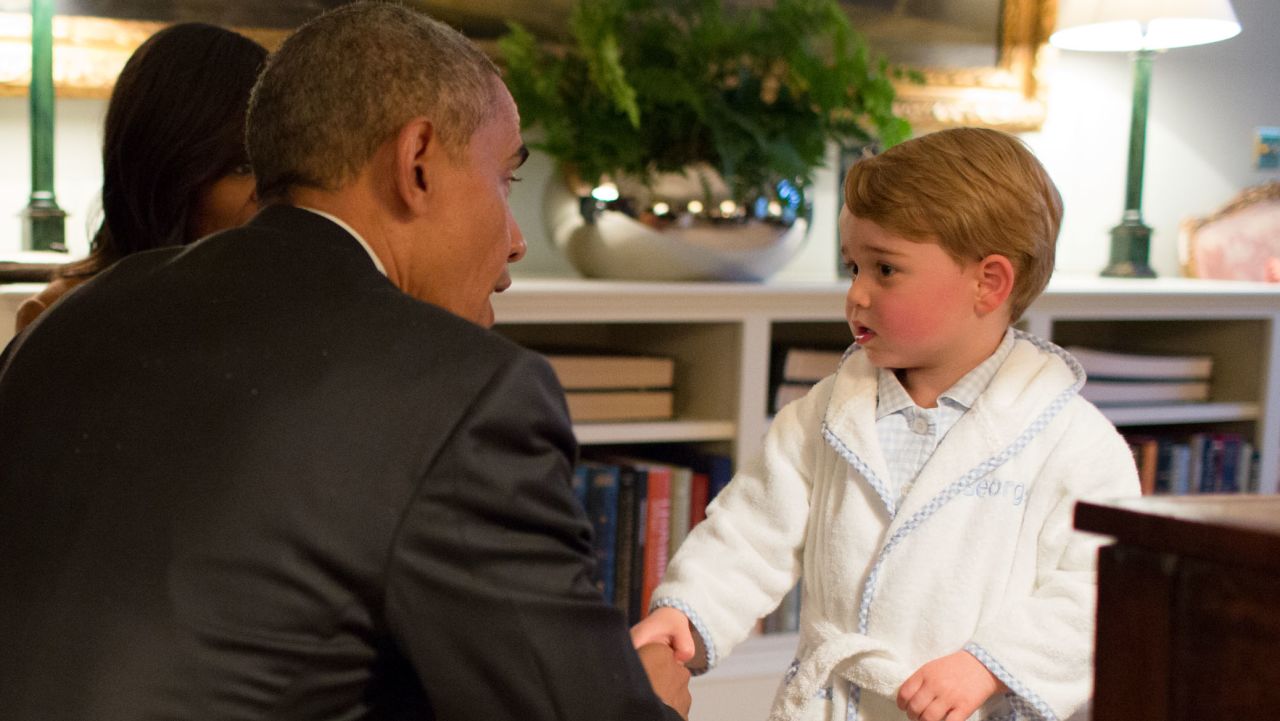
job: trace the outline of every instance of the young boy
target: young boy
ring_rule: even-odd
[[[959,721],[969,718],[1063,720],[1088,707],[1091,690],[1096,541],[1072,530],[1072,511],[1077,500],[1137,495],[1140,486],[1127,444],[1100,412],[1077,394],[1085,379],[1079,364],[1059,347],[1010,328],[1049,281],[1062,211],[1059,193],[1040,164],[1019,140],[1002,132],[966,127],[922,136],[854,165],[846,180],[840,231],[842,257],[853,275],[845,309],[855,342],[836,373],[778,413],[758,460],[742,469],[674,557],[647,617],[632,630],[634,643],[667,642],[694,670],[706,670],[731,651],[798,580],[804,579],[798,653],[778,693],[770,719]]]

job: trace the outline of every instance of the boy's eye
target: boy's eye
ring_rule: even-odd
[[[894,267],[887,264],[881,263],[878,267],[879,272],[882,277],[888,277],[894,274],[897,271]]]
[[[853,277],[857,277],[858,273],[858,266],[856,262],[852,261],[844,261],[844,266],[849,273]]]

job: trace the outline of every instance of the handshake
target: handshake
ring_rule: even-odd
[[[691,703],[691,696],[688,688],[690,673],[684,664],[693,658],[695,651],[694,641],[687,618],[680,612],[670,608],[658,608],[631,629],[632,640],[656,694],[666,703],[687,719]]]

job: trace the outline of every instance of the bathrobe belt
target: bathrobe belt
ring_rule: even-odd
[[[833,673],[858,687],[892,699],[913,670],[893,653],[883,642],[861,633],[843,631],[828,623],[818,622],[809,629],[809,635],[816,643],[800,662],[782,694],[781,703],[776,703],[768,721],[789,721],[800,718],[807,704],[813,700]]]

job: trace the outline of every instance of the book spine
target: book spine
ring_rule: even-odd
[[[1240,487],[1238,475],[1238,469],[1240,458],[1240,450],[1243,440],[1237,433],[1222,434],[1222,449],[1220,465],[1221,473],[1219,482],[1216,487],[1217,492],[1224,493],[1236,493],[1240,491]]]
[[[690,529],[690,511],[692,491],[692,470],[686,467],[676,466],[671,468],[671,495],[668,558],[673,557],[676,551],[683,542]]]
[[[665,572],[668,556],[670,530],[671,476],[670,469],[657,466],[647,467],[647,510],[643,576],[641,603],[641,617],[647,614],[653,592]]]
[[[1204,458],[1207,439],[1204,433],[1194,433],[1188,438],[1189,456],[1187,484],[1183,492],[1190,494],[1199,492],[1202,485],[1202,479],[1204,471]]]
[[[1202,456],[1199,487],[1199,493],[1214,493],[1221,474],[1222,442],[1220,437],[1215,434],[1206,434],[1202,449]]]
[[[637,525],[637,470],[629,466],[619,466],[618,517],[615,552],[615,585],[613,597],[609,599],[614,606],[629,617],[633,583],[633,568],[635,564]]]
[[[571,485],[572,492],[580,507],[586,513],[588,502],[588,491],[590,483],[590,470],[587,465],[580,463],[574,467]]]
[[[1171,464],[1172,471],[1171,478],[1171,493],[1178,495],[1186,495],[1190,489],[1191,460],[1192,452],[1189,443],[1177,443],[1173,445]]]
[[[1260,479],[1261,467],[1260,452],[1255,447],[1252,451],[1249,467],[1248,483],[1247,487],[1250,493],[1258,493],[1260,490]]]
[[[708,476],[708,503],[712,502],[715,498],[728,484],[732,480],[733,470],[732,460],[727,456],[716,454],[709,454],[705,457]]]
[[[1133,453],[1138,472],[1142,495],[1152,495],[1155,491],[1156,485],[1158,442],[1154,437],[1140,436],[1130,438],[1130,446]]]
[[[690,515],[689,522],[690,530],[705,519],[709,490],[709,477],[705,472],[695,471],[692,476],[690,496]]]
[[[1157,453],[1157,464],[1154,493],[1161,494],[1167,494],[1172,491],[1173,461],[1175,442],[1167,438],[1162,438],[1159,442]]]
[[[615,554],[617,537],[618,487],[618,467],[606,464],[592,465],[591,482],[588,499],[590,515],[595,533],[593,545],[597,561],[595,581],[605,600],[614,598],[615,572]]]
[[[631,588],[628,600],[628,613],[629,623],[633,625],[643,618],[647,610],[646,606],[647,600],[644,596],[644,560],[647,554],[648,526],[648,474],[646,470],[638,467],[635,469],[635,539],[632,556],[631,579]]]

